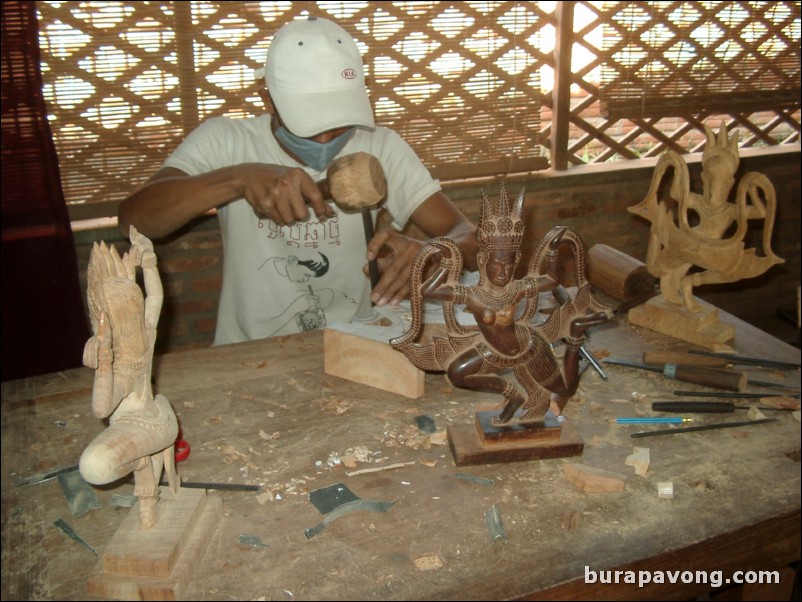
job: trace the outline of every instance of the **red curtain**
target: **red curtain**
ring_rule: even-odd
[[[2,380],[26,377],[81,366],[83,345],[90,336],[80,288],[73,238],[60,180],[57,156],[47,119],[39,60],[36,2],[5,1],[0,4],[2,14]]]

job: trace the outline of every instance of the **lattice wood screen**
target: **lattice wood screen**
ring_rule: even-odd
[[[553,121],[543,120],[548,131],[561,119],[570,122],[564,148],[552,148],[552,161],[556,150],[561,152],[567,164],[576,165],[658,156],[670,149],[682,154],[700,151],[705,141],[701,125],[706,124],[716,129],[723,123],[729,131],[738,130],[741,147],[769,146],[781,144],[798,144],[800,140],[800,104],[799,63],[800,27],[799,2],[636,2],[578,1],[562,5],[570,5],[573,41],[565,44],[571,48],[570,101],[566,110],[555,107]],[[698,37],[715,29],[725,50],[745,45],[750,36],[762,36],[763,44],[754,42],[742,54],[767,52],[766,58],[782,55],[783,69],[790,65],[789,56],[796,56],[796,84],[791,86],[790,103],[787,96],[761,110],[735,101],[713,105],[703,99],[688,99],[675,115],[643,114],[640,101],[636,101],[637,109],[622,115],[603,106],[602,72],[626,74],[641,67],[648,72],[648,61],[627,66],[623,52],[626,43],[618,40],[637,40],[644,49],[651,51],[651,43],[668,52],[672,47],[670,32],[680,28],[674,22],[693,11],[699,12],[702,22],[712,19],[716,27],[693,31]],[[733,84],[737,70],[722,68],[720,80]],[[691,60],[689,44],[680,55],[683,60],[705,65],[709,63],[696,56]],[[750,25],[732,18],[729,24],[722,18],[712,15],[746,15]],[[667,70],[663,72],[667,85],[683,79]],[[661,17],[652,23],[650,14],[659,12]],[[566,166],[557,160],[555,167],[563,170]],[[701,4],[716,6],[701,11]],[[547,92],[545,105],[551,106]]]
[[[66,197],[73,203],[120,199],[158,168],[164,158],[190,130],[207,118],[220,115],[238,117],[262,113],[253,71],[262,66],[272,34],[283,22],[311,14],[334,19],[355,36],[364,56],[368,84],[378,123],[394,128],[412,145],[436,177],[449,178],[539,170],[549,165],[542,152],[539,72],[544,62],[538,37],[544,22],[537,3],[437,2],[190,2],[39,2],[46,99],[52,113],[52,127],[61,158]]]
[[[606,117],[673,116],[687,114],[689,107],[703,107],[713,110],[760,110],[799,105],[800,77],[800,2],[678,2],[650,2],[606,3],[609,16],[606,20],[603,41],[606,60],[603,66],[600,92],[602,112]]]
[[[116,215],[116,203],[159,167],[164,157],[202,120],[216,115],[245,116],[263,112],[252,71],[262,65],[272,32],[289,19],[313,14],[334,19],[354,34],[362,50],[378,122],[398,130],[415,147],[438,178],[445,179],[528,172],[546,167],[547,157],[554,168],[657,156],[669,148],[681,153],[697,152],[704,143],[701,124],[739,129],[742,147],[798,143],[800,138],[799,79],[799,2],[790,2],[220,2],[38,2],[45,91],[61,164],[64,187],[74,217],[99,215],[80,203],[109,202],[104,215]],[[734,103],[717,106],[688,102],[685,115],[610,114],[602,105],[602,73],[659,72],[670,82],[693,82],[655,66],[685,59],[683,65],[704,63],[684,45],[663,61],[638,63],[624,57],[621,39],[637,40],[645,48],[672,50],[671,32],[681,30],[675,19],[699,12],[702,24],[712,20],[729,49],[741,44],[746,54],[786,58],[796,52],[796,102],[776,104],[760,111]],[[554,92],[563,86],[569,101],[561,105]],[[749,13],[745,22],[714,15],[743,15]],[[637,15],[634,25],[624,25],[624,15]],[[732,82],[738,72],[733,68],[722,81]],[[782,40],[770,47],[756,40]],[[778,60],[774,80],[783,72]]]

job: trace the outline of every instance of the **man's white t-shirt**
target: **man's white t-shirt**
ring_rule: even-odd
[[[239,198],[219,208],[218,213],[224,247],[223,282],[214,344],[219,345],[299,332],[322,327],[329,323],[350,321],[371,284],[361,269],[366,262],[366,243],[361,213],[335,207],[337,214],[332,218],[318,220],[310,209],[310,218],[281,228],[269,219],[257,217],[245,198]],[[316,181],[324,179],[326,174],[300,164],[284,152],[272,134],[269,115],[246,119],[214,118],[206,121],[188,136],[163,164],[193,176],[236,164],[254,162],[303,168]],[[379,127],[371,131],[359,128],[338,156],[362,151],[374,155],[382,165],[387,181],[387,196],[381,204],[391,215],[394,227],[402,229],[419,204],[441,189],[406,142],[389,129]]]

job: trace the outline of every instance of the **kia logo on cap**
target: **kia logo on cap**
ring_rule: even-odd
[[[356,76],[356,72],[353,68],[348,68],[343,70],[341,74],[343,78],[348,79],[354,79]]]

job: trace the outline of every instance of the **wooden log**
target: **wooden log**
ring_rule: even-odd
[[[655,293],[656,279],[649,273],[645,264],[625,253],[607,245],[601,244],[596,244],[588,251],[588,278],[592,286],[598,289],[617,300],[627,303],[633,303],[647,299],[651,295]]]

